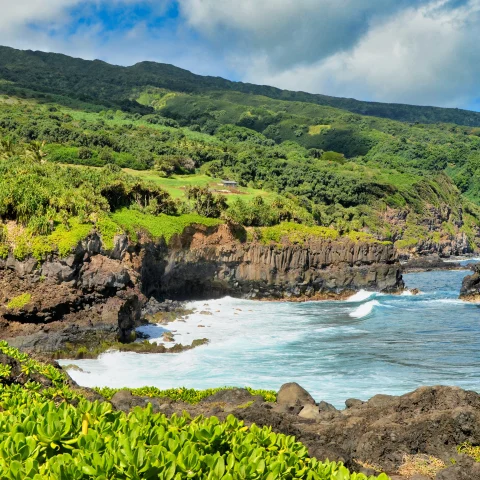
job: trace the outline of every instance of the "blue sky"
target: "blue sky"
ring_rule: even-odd
[[[59,52],[88,59],[96,58],[120,65],[129,65],[145,60],[171,63],[198,73],[304,91],[369,100],[480,109],[479,91],[480,65],[480,0],[241,0],[57,0],[1,0],[0,43],[18,48]]]

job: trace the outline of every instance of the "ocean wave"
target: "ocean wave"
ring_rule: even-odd
[[[360,290],[360,291],[356,293],[345,301],[350,302],[362,302],[370,298],[375,295],[376,295],[376,292],[373,292],[364,290]]]
[[[432,304],[440,304],[459,305],[467,305],[471,304],[471,302],[467,302],[463,300],[459,299],[451,299],[444,298],[440,299],[431,299],[423,301],[423,303]]]
[[[374,307],[379,306],[380,304],[377,300],[373,300],[361,305],[352,312],[349,315],[354,318],[362,318],[368,315],[373,311]]]

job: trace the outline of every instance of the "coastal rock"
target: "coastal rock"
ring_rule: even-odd
[[[467,276],[463,279],[462,286],[460,292],[460,298],[464,300],[471,301],[480,301],[480,264],[476,264],[474,267],[474,274]]]
[[[277,395],[277,405],[298,406],[315,405],[315,401],[311,395],[302,387],[297,383],[293,382],[282,385]]]
[[[436,475],[435,480],[480,480],[480,463],[475,462],[472,458],[463,456],[456,464],[440,472]]]
[[[132,245],[124,235],[115,237],[114,249],[107,252],[96,232],[80,243],[66,259],[52,253],[42,264],[30,258],[21,261],[11,256],[0,261],[0,338],[30,352],[44,352],[56,355],[70,349],[93,349],[116,342],[132,342],[135,338],[135,328],[161,312],[174,312],[182,306],[177,300],[208,298],[230,295],[237,297],[300,300],[324,298],[343,298],[360,289],[396,292],[404,288],[399,261],[392,245],[373,242],[354,242],[348,239],[315,239],[302,244],[267,245],[238,241],[233,226],[204,227],[197,225],[186,228],[182,235],[174,236],[167,246],[163,240],[157,243],[140,236],[138,244]],[[8,308],[8,302],[27,293],[28,301],[16,308]]]
[[[228,295],[259,299],[264,298],[282,299],[337,298],[348,295],[361,289],[376,290],[386,292],[398,292],[404,288],[400,267],[395,249],[391,244],[347,240],[313,239],[302,244],[266,245],[255,243],[242,243],[235,239],[228,225],[220,225],[213,234],[209,229],[199,227],[195,230],[188,231],[173,242],[168,251],[168,262],[164,269],[158,268],[155,273],[159,296],[182,298],[209,298]],[[151,266],[148,271],[153,275]]]
[[[467,441],[475,445],[480,444],[480,394],[458,388],[438,386],[434,387],[423,387],[402,396],[379,395],[342,411],[319,412],[319,406],[307,402],[305,406],[294,409],[281,409],[282,405],[247,401],[253,398],[240,388],[230,399],[228,394],[210,397],[210,401],[203,401],[196,405],[173,402],[169,404],[169,412],[181,414],[185,409],[192,417],[200,415],[217,417],[223,420],[230,412],[248,425],[271,426],[274,431],[294,436],[308,447],[310,455],[322,460],[344,461],[348,468],[358,471],[371,465],[376,465],[395,478],[395,473],[403,463],[406,454],[432,456],[441,460],[449,467],[436,477],[440,480],[478,479],[478,464],[473,463],[467,458],[459,457],[456,451],[457,446]],[[457,463],[451,466],[450,458],[457,458]],[[302,390],[302,401],[306,401]]]
[[[443,259],[436,255],[427,256],[415,257],[411,258],[407,261],[401,264],[402,266],[402,272],[406,273],[427,271],[436,270],[454,270],[463,269],[467,268],[463,266],[458,262],[447,262]]]
[[[428,256],[448,257],[464,255],[473,252],[468,236],[462,228],[465,224],[463,208],[445,204],[437,206],[430,205],[427,212],[421,216],[409,209],[396,209],[387,207],[383,218],[391,227],[391,240],[396,243],[400,258],[405,259]],[[409,228],[413,223],[419,232],[411,242],[402,243]],[[473,243],[477,243],[480,239],[480,228],[476,227],[472,231],[476,239]]]
[[[202,403],[218,403],[216,402],[231,404],[229,405],[236,406],[246,404],[246,403],[256,401],[263,401],[263,398],[259,396],[253,396],[248,390],[244,389],[234,388],[220,391],[202,400]]]
[[[319,412],[318,406],[310,404],[306,404],[299,413],[298,416],[301,418],[309,420],[318,420],[322,418]]]

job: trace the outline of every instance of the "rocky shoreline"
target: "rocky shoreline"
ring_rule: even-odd
[[[128,412],[136,406],[144,407],[151,402],[154,411],[169,415],[187,412],[193,417],[200,415],[217,417],[221,420],[232,414],[249,425],[254,423],[260,426],[272,426],[274,431],[294,436],[308,447],[310,455],[322,460],[326,459],[344,462],[349,469],[371,475],[385,471],[394,480],[443,480],[480,479],[480,464],[474,462],[472,458],[458,454],[457,447],[466,442],[476,445],[480,444],[480,395],[475,392],[445,386],[423,387],[401,396],[377,395],[365,402],[357,399],[346,399],[346,410],[339,410],[324,401],[316,402],[309,393],[296,383],[290,383],[282,386],[278,393],[276,403],[265,402],[261,396],[253,396],[245,389],[234,389],[221,391],[194,405],[168,399],[134,396],[129,390],[121,390],[112,397],[111,401],[115,408]],[[421,474],[428,462],[432,463],[429,476]]]
[[[229,295],[242,298],[292,300],[343,298],[361,289],[374,290],[393,293],[404,289],[399,261],[393,245],[373,242],[355,242],[348,239],[332,240],[318,239],[299,244],[267,245],[237,240],[235,228],[230,226],[206,227],[198,225],[186,228],[182,235],[176,235],[167,246],[164,241],[154,242],[144,237],[134,244],[125,236],[116,236],[113,250],[106,250],[99,235],[94,233],[77,245],[76,251],[64,259],[54,254],[41,263],[32,257],[20,260],[11,256],[0,260],[0,338],[25,351],[45,353],[55,357],[65,356],[76,357],[127,344],[141,351],[136,340],[135,329],[148,322],[148,316],[159,312],[144,310],[154,300],[158,303],[166,299],[180,300],[211,299]],[[146,353],[151,348],[145,343]]]
[[[464,444],[480,445],[480,394],[459,388],[442,386],[423,387],[402,396],[376,395],[367,401],[356,399],[347,399],[343,411],[323,401],[317,401],[301,386],[294,382],[285,384],[280,388],[274,403],[265,401],[263,397],[253,395],[246,389],[232,388],[219,391],[194,405],[165,397],[145,397],[134,395],[128,390],[121,390],[114,394],[110,401],[114,409],[129,412],[136,407],[145,407],[151,403],[153,412],[168,415],[187,413],[192,416],[216,417],[223,421],[230,413],[248,425],[270,426],[274,432],[293,436],[308,447],[309,455],[320,460],[342,461],[350,470],[375,476],[384,471],[394,480],[480,480],[480,463],[476,463],[471,457],[458,453],[458,447]],[[11,382],[22,385],[29,381],[39,382],[45,388],[50,387],[50,382],[38,374],[28,376],[20,371],[16,361],[4,355],[0,355],[0,364],[7,363],[11,365]],[[107,401],[98,392],[78,386],[67,374],[69,386],[91,400]]]

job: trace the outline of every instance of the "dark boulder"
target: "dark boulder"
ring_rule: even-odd
[[[222,403],[229,404],[233,406],[243,405],[253,401],[263,401],[263,398],[260,396],[253,396],[248,390],[244,389],[235,388],[233,389],[223,390],[216,393],[202,400],[202,403]]]
[[[460,298],[469,301],[476,301],[480,300],[480,264],[476,264],[474,267],[474,274],[467,276],[463,279],[462,286],[460,292]]]

